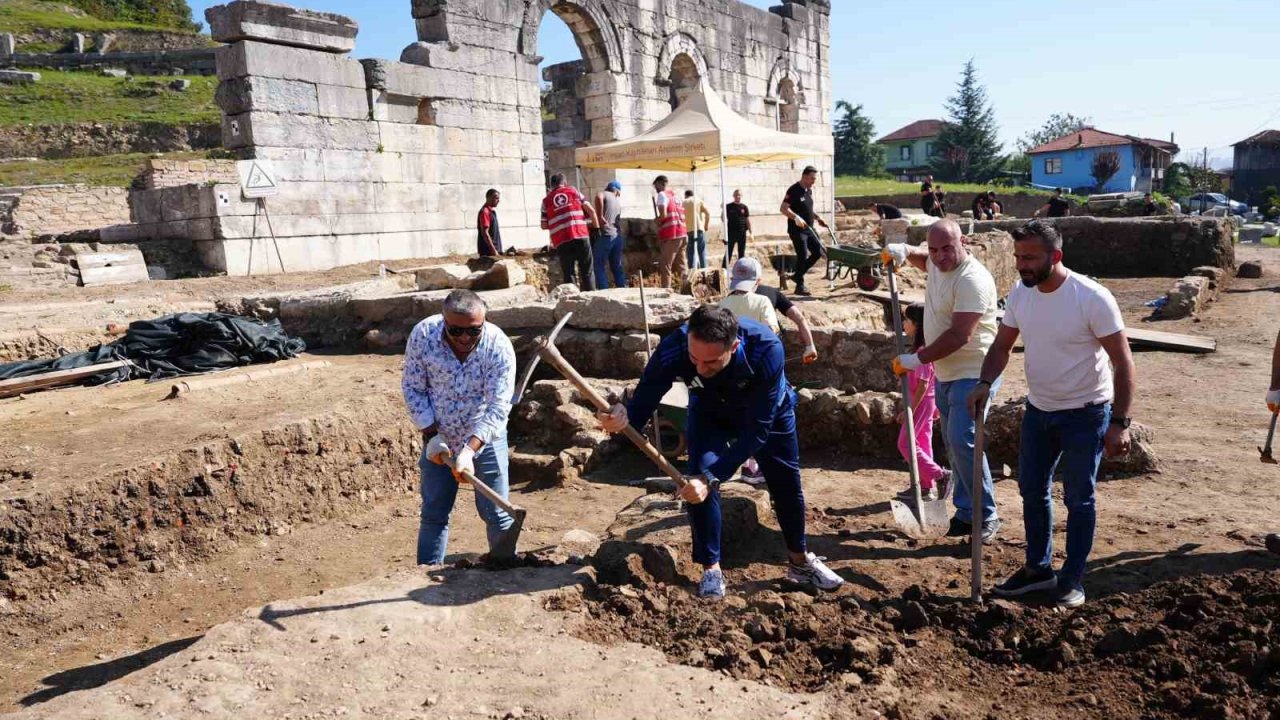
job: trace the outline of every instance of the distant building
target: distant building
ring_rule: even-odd
[[[876,142],[884,147],[886,155],[886,169],[900,181],[915,182],[930,174],[930,161],[936,154],[937,141],[945,121],[937,120],[918,120],[881,138]]]
[[[1232,198],[1254,206],[1260,201],[1262,191],[1269,186],[1280,188],[1280,130],[1266,130],[1233,144],[1234,156],[1230,187]]]
[[[1092,174],[1093,160],[1099,153],[1115,152],[1119,159],[1119,169],[1098,192],[1144,192],[1161,189],[1165,171],[1180,148],[1172,142],[1104,132],[1091,127],[1085,127],[1030,150],[1032,184],[1045,187],[1084,188],[1092,189],[1098,183]]]

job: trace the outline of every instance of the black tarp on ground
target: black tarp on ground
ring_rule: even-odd
[[[305,350],[305,342],[286,335],[278,321],[263,322],[243,317],[219,313],[181,313],[150,320],[132,322],[125,335],[113,342],[51,360],[37,360],[0,364],[0,380],[16,378],[119,360],[128,360],[133,364],[84,379],[78,384],[95,385],[133,379],[159,379],[176,376],[196,374],[295,357]]]

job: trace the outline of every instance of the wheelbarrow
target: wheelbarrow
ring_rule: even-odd
[[[683,455],[687,450],[688,390],[684,383],[675,383],[660,401],[657,413],[657,420],[659,435],[661,439],[661,451],[664,456],[673,461]],[[795,389],[822,387],[822,383],[817,381],[800,381],[792,384]]]
[[[872,291],[878,288],[881,282],[881,272],[882,262],[879,249],[835,244],[826,246],[827,262],[826,277],[833,290],[838,280],[853,279],[860,290]]]

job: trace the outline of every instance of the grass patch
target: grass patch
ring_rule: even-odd
[[[137,77],[129,79],[102,76],[88,71],[74,72],[36,69],[41,73],[41,81],[32,85],[0,86],[0,126],[24,124],[155,122],[170,124],[189,124],[218,122],[221,116],[213,100],[218,78],[210,76],[185,76],[192,83],[186,92],[177,92],[166,87],[173,77]]]
[[[132,30],[178,32],[182,31],[171,28],[128,22],[104,20],[91,16],[76,8],[57,2],[44,2],[40,0],[0,0],[0,31],[18,33],[28,32],[34,29],[60,29],[91,32],[119,30]]]
[[[904,183],[892,179],[855,176],[841,176],[837,178],[836,189],[836,197],[848,197],[914,194],[919,193],[920,183]],[[934,182],[942,185],[943,189],[949,193],[972,194],[994,190],[1000,195],[1022,194],[1046,196],[1051,196],[1052,192],[1035,188],[1021,187],[1002,187],[985,184]],[[1088,199],[1082,196],[1068,195],[1079,203],[1083,203]]]
[[[0,163],[0,185],[5,187],[50,184],[82,183],[103,186],[128,187],[136,176],[144,169],[146,160],[155,155],[147,153],[129,153],[104,156],[53,160],[42,160]],[[166,159],[198,159],[207,157],[210,153],[203,151],[158,154]]]

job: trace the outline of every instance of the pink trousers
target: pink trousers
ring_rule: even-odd
[[[946,472],[934,459],[932,440],[935,411],[934,402],[927,400],[920,407],[921,413],[914,418],[915,428],[916,460],[922,489],[927,490],[933,487],[935,481]],[[905,423],[901,426],[898,442],[898,447],[903,458],[910,464],[908,427]]]

